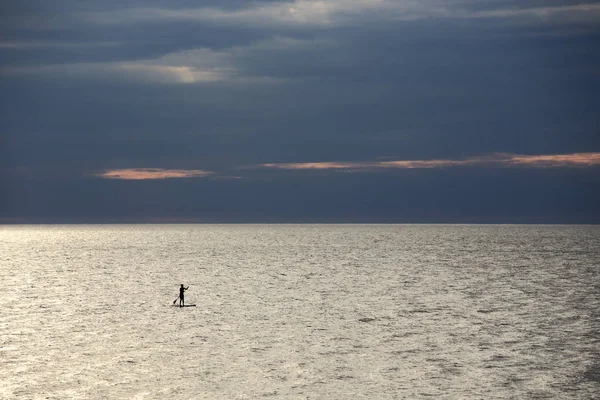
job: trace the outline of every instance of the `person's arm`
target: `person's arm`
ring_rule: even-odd
[[[189,285],[188,287],[185,287],[184,290],[188,290],[189,289]]]

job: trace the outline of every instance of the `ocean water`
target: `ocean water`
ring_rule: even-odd
[[[600,398],[600,226],[402,225],[74,225],[66,226],[0,226],[0,399],[567,399],[591,399]],[[197,307],[173,307],[181,282],[189,286],[185,300]]]

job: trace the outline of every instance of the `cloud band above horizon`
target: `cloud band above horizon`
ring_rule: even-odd
[[[318,162],[296,163],[277,163],[261,164],[261,167],[286,170],[361,170],[384,169],[420,169],[443,168],[461,166],[488,166],[511,167],[518,166],[544,168],[569,167],[587,167],[600,165],[600,153],[583,153],[540,155],[524,155],[516,154],[497,153],[490,155],[465,158],[460,160],[446,159],[414,160],[403,160],[372,162]]]
[[[262,168],[284,170],[332,170],[359,171],[369,171],[381,169],[431,169],[436,168],[488,166],[493,167],[523,167],[546,168],[573,167],[589,167],[600,165],[600,152],[582,153],[543,155],[528,155],[497,153],[485,156],[479,156],[456,160],[451,159],[401,160],[373,162],[317,162],[295,163],[268,163],[243,169]],[[109,169],[93,174],[97,178],[124,180],[155,180],[201,178],[211,176],[216,176],[214,171],[201,170],[146,168],[130,168],[126,169]]]
[[[146,168],[132,168],[128,169],[119,169],[107,170],[93,175],[96,177],[108,179],[129,180],[154,180],[171,179],[194,178],[204,177],[214,174],[210,171],[198,170],[172,169]]]

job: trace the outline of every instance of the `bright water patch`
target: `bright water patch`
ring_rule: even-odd
[[[232,399],[274,398],[279,399],[515,399],[519,398],[594,399],[600,392],[600,226],[268,225],[109,225],[105,226],[5,226],[0,229],[0,398],[13,399],[43,398]],[[172,307],[180,284],[190,285],[185,301],[198,307]]]

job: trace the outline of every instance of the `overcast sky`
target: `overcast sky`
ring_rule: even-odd
[[[0,18],[0,222],[419,222],[600,223],[600,1],[534,0],[338,0],[323,1],[159,0],[23,0],[1,2]]]

